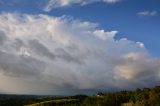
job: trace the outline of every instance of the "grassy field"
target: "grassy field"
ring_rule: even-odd
[[[122,104],[122,106],[134,106],[134,104],[132,103],[126,103]]]
[[[27,106],[47,106],[51,105],[58,106],[63,104],[64,105],[68,105],[77,103],[79,100],[77,99],[60,99],[58,100],[51,100],[37,103],[28,105],[24,105]]]

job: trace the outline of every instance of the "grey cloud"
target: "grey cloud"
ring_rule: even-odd
[[[65,61],[79,64],[83,64],[85,62],[83,62],[81,57],[78,57],[74,56],[62,48],[57,48],[53,51],[55,52],[51,52],[50,50],[37,40],[29,40],[29,48],[37,54],[39,54],[41,56],[45,56],[52,60],[53,62],[55,58],[56,59],[60,59],[65,60]],[[66,46],[66,49],[71,50],[71,48],[67,48]],[[74,49],[76,49],[75,47]],[[72,49],[73,51],[73,48]]]
[[[44,71],[45,67],[45,63],[42,62],[35,59],[31,57],[18,56],[11,54],[10,54],[0,51],[0,66],[1,70],[5,75],[10,76],[18,77],[33,76],[31,77],[35,76],[34,77],[38,76]]]
[[[66,61],[69,62],[80,64],[84,64],[84,62],[83,58],[75,56],[73,56],[65,50],[61,48],[56,48],[58,49],[55,49],[56,54],[57,52],[57,57]]]
[[[47,48],[48,47],[46,47],[37,40],[29,40],[29,45],[32,50],[41,56],[45,56],[51,59],[54,59],[55,58],[55,54],[50,52]]]
[[[20,39],[16,38],[12,44],[13,48],[17,51],[21,49],[21,47],[23,47],[27,45]]]
[[[4,32],[0,31],[0,45],[3,45],[7,39],[7,37]]]

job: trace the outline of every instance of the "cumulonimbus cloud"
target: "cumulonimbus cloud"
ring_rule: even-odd
[[[107,4],[115,3],[120,1],[122,0],[49,0],[49,1],[46,6],[45,5],[44,11],[48,12],[55,8],[60,7],[64,7],[69,6],[74,4],[85,5],[90,4],[96,2],[100,2],[109,3]]]
[[[44,94],[67,94],[84,92],[86,93],[94,91],[111,89],[112,88],[119,89],[125,87],[125,89],[130,88],[145,86],[151,86],[157,83],[160,79],[160,60],[150,56],[145,47],[143,43],[134,41],[128,40],[124,38],[117,40],[114,38],[118,32],[117,30],[110,31],[106,31],[100,28],[99,28],[98,24],[74,19],[71,17],[64,16],[60,17],[55,17],[41,14],[37,15],[33,15],[13,13],[2,13],[0,16],[0,76],[0,92],[19,93]]]

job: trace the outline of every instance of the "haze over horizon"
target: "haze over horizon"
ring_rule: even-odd
[[[91,94],[100,91],[106,91],[152,87],[160,83],[160,41],[160,1],[158,0],[133,0],[55,0],[9,0],[11,1],[4,0],[0,0],[0,92],[3,93],[26,94],[32,94],[47,95],[51,94],[56,95],[69,95],[81,93]]]

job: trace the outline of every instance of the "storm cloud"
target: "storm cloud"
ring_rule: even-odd
[[[65,16],[59,17],[55,17],[41,14],[37,15],[22,14],[14,13],[1,13],[0,16],[0,63],[0,91],[3,92],[17,93],[36,94],[68,94],[77,93],[84,92],[82,93],[95,92],[99,90],[124,89],[130,89],[143,86],[147,87],[152,86],[160,81],[160,60],[157,58],[151,56],[146,49],[144,44],[137,41],[133,41],[123,38],[116,40],[115,37],[118,31],[114,30],[110,31],[106,31],[99,27],[97,23],[79,20],[72,17]]]

